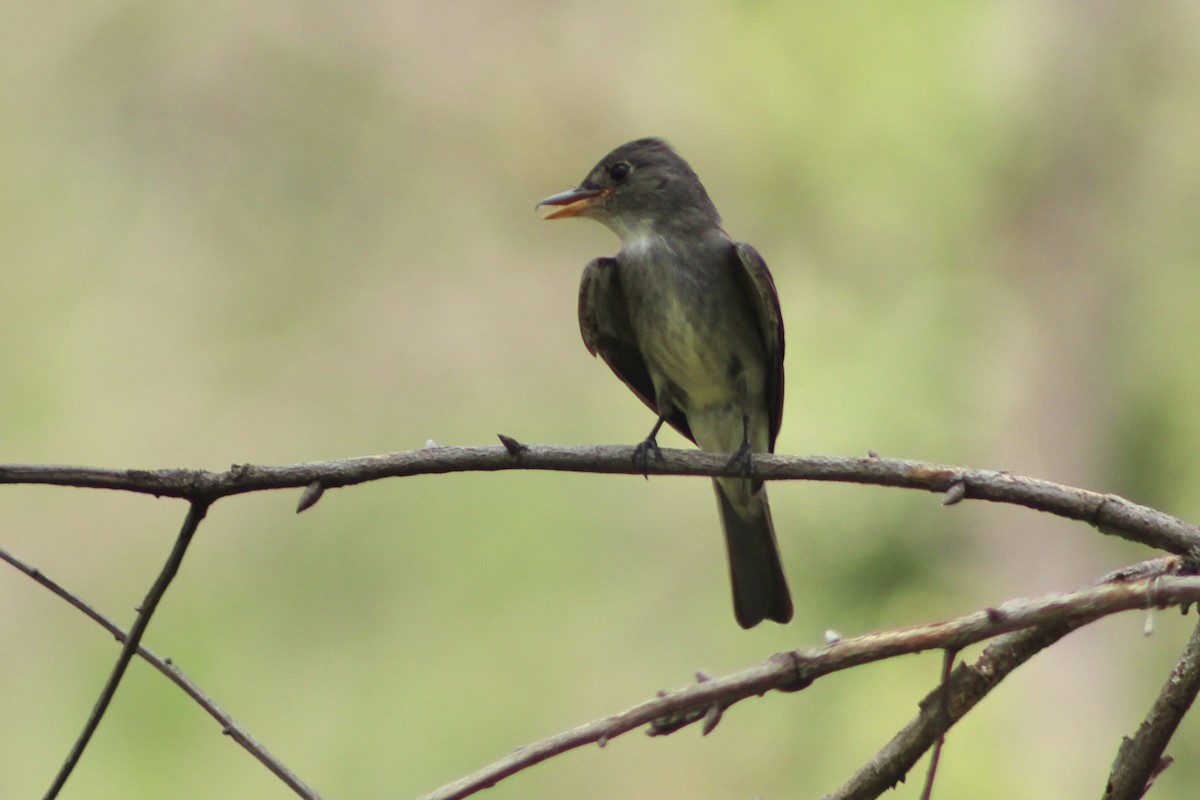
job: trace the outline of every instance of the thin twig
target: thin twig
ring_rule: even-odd
[[[144,599],[114,667],[81,733],[44,797],[48,800],[56,798],[73,770],[104,715],[140,642],[158,604],[176,574],[196,530],[206,514],[209,504],[202,501],[192,501],[174,545],[162,569]]]
[[[47,484],[118,490],[212,502],[222,497],[254,491],[308,487],[315,482],[328,489],[392,477],[469,471],[542,470],[614,474],[725,475],[741,467],[730,467],[728,455],[687,450],[662,450],[663,459],[634,467],[628,446],[560,446],[524,445],[517,455],[503,445],[472,447],[430,447],[402,452],[329,461],[273,466],[237,465],[222,473],[180,469],[153,470],[31,465],[0,465],[0,484]],[[1014,504],[1088,523],[1103,532],[1142,543],[1156,549],[1200,560],[1200,527],[1110,494],[1105,494],[1001,472],[878,457],[808,457],[755,454],[753,476],[769,480],[801,480],[845,482],[915,489],[962,498]]]
[[[524,747],[485,768],[428,794],[421,800],[460,800],[558,754],[593,743],[605,742],[663,717],[682,717],[684,712],[695,710],[694,719],[703,719],[704,711],[716,704],[725,709],[737,702],[772,690],[795,691],[806,687],[819,677],[852,667],[900,655],[936,649],[957,649],[998,635],[1037,626],[1016,636],[1046,639],[1048,629],[1064,628],[1069,630],[1118,611],[1145,608],[1153,580],[1155,601],[1162,606],[1188,604],[1200,598],[1200,578],[1169,576],[1095,586],[1068,593],[1013,601],[948,621],[844,639],[820,648],[778,654],[769,660],[741,672],[701,682],[670,692],[623,712],[588,723]],[[1004,663],[1014,658],[1008,650],[993,653],[994,642],[973,669],[961,665],[952,676],[951,720],[956,719],[966,710],[958,694],[968,677],[962,673],[977,671],[974,680],[991,680],[987,672],[993,669],[1005,674],[1016,666]],[[939,726],[936,698],[932,698],[928,729],[931,735],[919,751],[923,753],[936,736]],[[845,797],[876,796],[859,793]]]
[[[1169,763],[1163,754],[1177,727],[1192,705],[1200,689],[1200,625],[1198,625],[1138,731],[1132,738],[1124,737],[1111,770],[1103,800],[1136,800],[1144,795],[1155,778]]]
[[[937,733],[931,755],[925,783],[919,800],[930,800],[945,739],[945,735],[951,724],[950,713],[951,691],[950,682],[954,661],[957,656],[958,651],[954,649],[948,649],[944,652],[938,699]]]
[[[139,644],[137,654],[179,687],[221,725],[222,731],[245,749],[305,800],[320,800],[318,793],[306,784],[225,711],[170,659],[163,658]],[[85,601],[36,568],[30,566],[1,548],[0,559],[10,564],[87,616],[124,644],[128,639],[127,634],[114,622]]]

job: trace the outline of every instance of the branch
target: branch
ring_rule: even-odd
[[[959,651],[948,648],[943,654],[943,663],[940,682],[936,695],[936,705],[929,703],[931,698],[925,699],[929,706],[937,708],[936,734],[925,783],[919,800],[930,800],[940,758],[944,745],[946,733],[952,725],[950,709],[953,698],[951,687],[952,670]]]
[[[222,726],[222,731],[245,749],[305,800],[320,800],[317,792],[309,787],[239,724],[178,667],[168,659],[162,658],[139,644],[136,653],[179,687]],[[122,643],[128,640],[127,634],[118,625],[82,599],[37,569],[30,566],[1,548],[0,559],[8,563],[74,607],[106,630]]]
[[[774,690],[789,692],[804,689],[820,676],[900,655],[936,649],[958,649],[999,635],[1033,627],[1025,636],[1046,638],[1045,630],[1060,627],[1072,629],[1119,611],[1157,606],[1186,605],[1200,600],[1200,577],[1166,576],[1090,587],[1073,592],[1012,601],[949,621],[853,637],[819,648],[781,653],[746,670],[670,692],[621,713],[597,720],[529,745],[473,774],[438,789],[420,800],[460,800],[549,758],[590,743],[603,744],[621,734],[651,723],[651,733],[672,731],[703,718],[706,731],[715,725],[724,710],[739,701]],[[1011,672],[1000,659],[1005,651],[988,649],[976,666],[988,659]],[[952,697],[951,720],[967,710],[958,708],[959,698]],[[962,683],[964,666],[960,666],[953,681]],[[935,702],[926,702],[931,714],[939,714]],[[1007,659],[1015,652],[1010,644]],[[937,725],[930,730],[936,739]]]
[[[57,797],[76,765],[111,702],[155,610],[177,572],[193,536],[207,512],[208,504],[200,501],[192,501],[174,546],[163,567],[138,610],[138,615],[130,631],[115,665],[80,735],[45,795],[45,800],[53,800]]]
[[[904,779],[908,772],[931,746],[1016,668],[1072,631],[1095,619],[1081,619],[1038,626],[996,638],[970,667],[964,663],[955,668],[947,684],[934,689],[921,700],[919,715],[907,725],[841,788],[822,800],[873,800]],[[950,703],[943,707],[942,701],[947,695]]]
[[[928,693],[919,704],[920,712],[841,787],[823,800],[867,800],[877,797],[903,780],[922,755],[950,728],[1018,667],[1071,632],[1095,619],[1080,617],[1036,626],[998,637],[988,645],[973,665],[960,664],[946,681]],[[1181,566],[1179,559],[1168,557],[1141,562],[1100,578],[1094,585],[1128,584],[1135,581],[1153,587],[1160,576],[1177,574]]]
[[[1124,737],[1108,779],[1104,800],[1137,800],[1143,796],[1159,773],[1169,765],[1170,758],[1164,758],[1163,754],[1178,725],[1190,708],[1200,690],[1200,625],[1198,625],[1147,716],[1133,738]]]
[[[745,673],[700,684],[542,742],[430,796],[434,798],[460,797],[564,750],[607,739],[653,721],[660,734],[704,718],[706,732],[719,723],[721,712],[731,704],[769,690],[796,691],[821,675],[895,655],[929,649],[956,649],[980,640],[1034,626],[1081,625],[1108,613],[1151,604],[1176,604],[1200,600],[1200,579],[1174,577],[1148,583],[1113,585],[1032,601],[1015,601],[954,621],[855,638],[818,650],[782,654]],[[641,475],[644,469],[633,464],[628,446],[555,447],[525,445],[501,435],[502,447],[427,447],[419,450],[329,461],[274,466],[236,465],[221,473],[202,470],[126,470],[68,466],[0,465],[0,483],[57,485],[127,491],[189,500],[191,513],[170,560],[151,591],[88,725],[47,797],[54,798],[99,721],[190,538],[209,505],[224,497],[256,491],[303,488],[299,511],[316,503],[327,489],[394,477],[469,471],[542,470]],[[830,481],[896,487],[940,493],[945,506],[972,499],[1013,504],[1090,524],[1105,534],[1115,535],[1185,557],[1189,570],[1200,561],[1200,528],[1166,514],[1117,497],[1007,473],[876,457],[794,457],[760,454],[754,458],[753,476],[766,480]],[[664,449],[663,458],[646,465],[645,473],[700,476],[743,475],[724,454]]]
[[[223,473],[180,469],[155,470],[0,464],[0,484],[47,484],[118,490],[210,502],[226,496],[264,490],[307,488],[304,500],[309,506],[327,489],[394,477],[470,471],[539,470],[641,475],[644,470],[633,465],[630,446],[526,446],[506,437],[505,446],[437,447],[373,456],[275,466],[235,465]],[[875,457],[786,456],[755,454],[752,475],[767,480],[798,480],[843,482],[922,490],[941,494],[947,506],[967,498],[1013,504],[1088,523],[1104,533],[1139,542],[1156,549],[1200,560],[1200,529],[1177,518],[1116,496],[996,471]],[[647,464],[646,474],[707,476],[742,475],[739,466],[730,467],[726,454],[663,449],[663,460]]]

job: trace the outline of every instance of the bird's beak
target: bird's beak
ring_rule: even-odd
[[[541,200],[536,206],[560,206],[543,217],[547,220],[551,220],[581,215],[589,208],[601,200],[608,193],[604,190],[598,189],[587,189],[581,187],[558,193]]]

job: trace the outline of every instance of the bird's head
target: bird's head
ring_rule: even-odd
[[[537,205],[556,207],[544,217],[549,220],[577,216],[595,219],[613,230],[622,240],[649,233],[685,232],[703,227],[720,226],[719,216],[706,191],[691,167],[664,140],[646,137],[618,147],[602,159],[577,187],[545,198]]]

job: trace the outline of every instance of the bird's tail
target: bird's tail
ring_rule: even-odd
[[[780,560],[765,488],[761,486],[754,492],[728,490],[722,485],[732,478],[713,481],[719,504],[726,541],[736,619],[743,628],[751,628],[766,618],[784,624],[793,617],[793,605]]]

